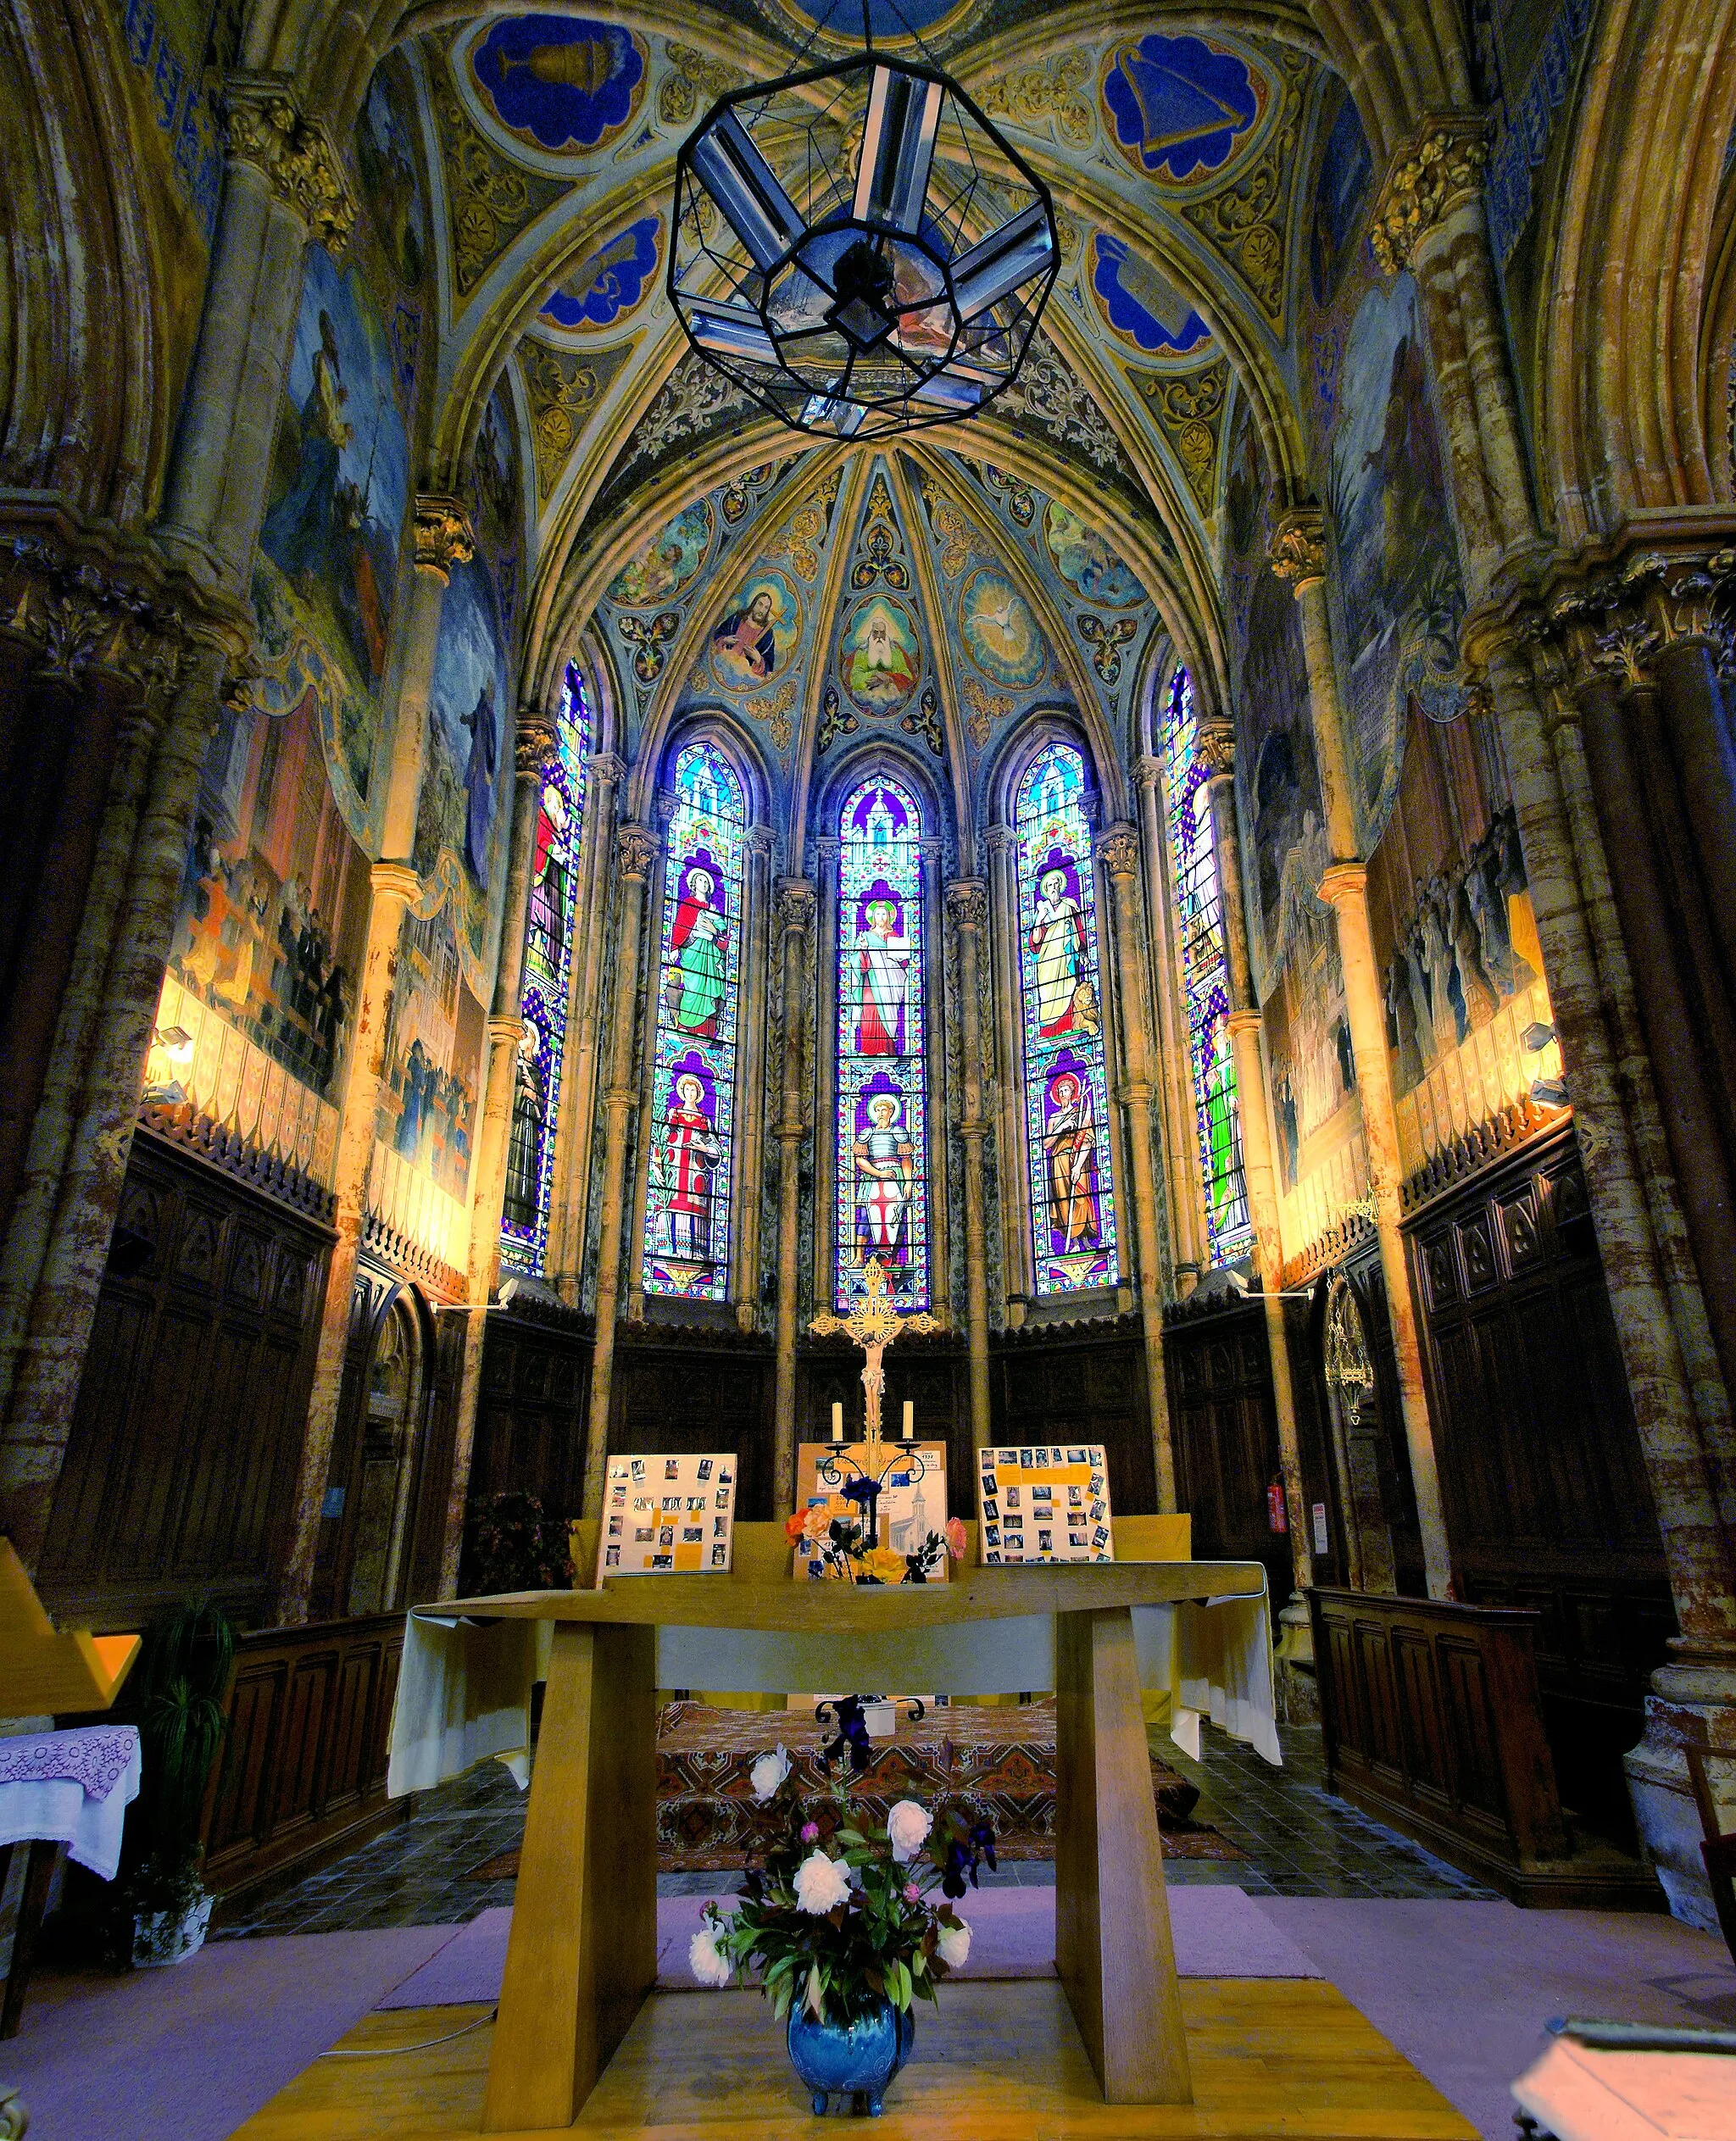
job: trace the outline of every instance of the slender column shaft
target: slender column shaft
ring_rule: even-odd
[[[776,1136],[779,1149],[779,1185],[773,1482],[775,1510],[793,1508],[795,1491],[795,1367],[799,1309],[799,1219],[800,1154],[804,1130],[803,1117],[804,1070],[809,1017],[807,951],[816,906],[815,886],[805,877],[782,880],[777,887],[783,1051]]]
[[[979,879],[954,881],[948,888],[947,899],[957,934],[960,1002],[961,1103],[959,1133],[964,1148],[963,1179],[971,1432],[973,1446],[981,1449],[990,1441],[990,1397],[985,1186],[983,1179],[983,1142],[990,1126],[986,1114],[983,1073],[983,1038],[981,1012],[981,941],[987,918],[987,886]]]
[[[0,1517],[27,1567],[40,1557],[65,1447],[135,1127],[142,1076],[178,903],[186,840],[204,755],[214,730],[226,653],[203,646],[188,663],[157,747],[85,1073],[26,1332],[15,1373],[0,1454]]]
[[[765,1120],[768,1111],[765,1075],[771,836],[769,827],[755,826],[748,833],[741,927],[742,1002],[737,1032],[741,1037],[740,1091],[744,1096],[732,1210],[734,1215],[731,1285],[739,1329],[750,1332],[758,1326],[761,1287],[760,1246]]]
[[[1661,719],[1678,776],[1705,894],[1704,908],[1718,948],[1726,990],[1736,987],[1736,739],[1733,737],[1722,688],[1706,640],[1694,636],[1659,650],[1655,659]]]
[[[1156,1007],[1160,1113],[1165,1125],[1165,1150],[1177,1156],[1190,1153],[1194,1141],[1194,1111],[1188,1042],[1177,1012],[1183,998],[1161,802],[1161,765],[1154,756],[1141,757],[1135,769],[1147,910],[1151,921],[1154,995]],[[1171,1168],[1168,1186],[1177,1268],[1202,1272],[1210,1265],[1203,1186],[1198,1169],[1182,1163]]]
[[[350,1332],[351,1304],[364,1222],[398,947],[404,913],[421,893],[420,880],[410,860],[425,754],[428,704],[449,559],[470,554],[465,531],[443,556],[424,554],[423,516],[418,502],[418,569],[411,580],[405,626],[405,653],[383,811],[382,856],[371,869],[366,935],[343,1084],[333,1183],[335,1232],[296,1490],[293,1538],[280,1592],[279,1619],[287,1626],[306,1619]]]
[[[1308,1587],[1312,1577],[1299,1446],[1282,1291],[1282,1249],[1269,1094],[1260,1049],[1261,1016],[1253,1001],[1232,776],[1227,757],[1208,785],[1232,1007],[1228,1021],[1235,1065],[1244,1182],[1255,1239],[1255,1260],[1263,1291],[1263,1310],[1295,1586],[1299,1591]]]
[[[657,857],[657,842],[647,827],[623,826],[617,842],[620,892],[615,969],[617,985],[608,1085],[604,1092],[605,1137],[594,1343],[583,1488],[583,1513],[593,1516],[601,1512],[615,1337],[624,1252],[626,1170],[631,1123],[639,1095],[632,1076],[638,1025],[638,979],[647,881]]]
[[[1111,887],[1126,1075],[1120,1095],[1127,1112],[1132,1166],[1139,1303],[1146,1353],[1149,1398],[1160,1511],[1174,1512],[1177,1506],[1176,1467],[1163,1354],[1161,1253],[1152,1143],[1150,1054],[1145,995],[1142,983],[1141,916],[1138,911],[1138,837],[1131,823],[1110,826],[1097,845]]]
[[[498,1277],[506,1172],[518,1052],[526,1027],[520,1011],[525,945],[543,773],[557,742],[553,721],[537,708],[520,708],[515,744],[515,781],[498,959],[487,1035],[488,1056],[471,1193],[465,1338],[443,1545],[440,1596],[453,1596],[458,1583],[486,1338],[487,1305]]]
[[[576,941],[569,1000],[569,1048],[557,1132],[556,1165],[552,1189],[549,1263],[554,1282],[568,1306],[577,1307],[581,1299],[596,1104],[595,1095],[603,963],[607,948],[609,879],[615,848],[615,801],[626,769],[620,757],[604,752],[590,758],[579,893],[576,904]]]
[[[1367,1163],[1405,1436],[1410,1460],[1427,1582],[1431,1596],[1445,1596],[1450,1577],[1450,1564],[1415,1310],[1402,1236],[1402,1165],[1386,1042],[1386,1009],[1372,944],[1366,868],[1360,859],[1350,774],[1348,726],[1340,698],[1327,614],[1323,532],[1317,514],[1294,513],[1281,522],[1274,553],[1274,569],[1292,581],[1299,606],[1315,739],[1333,861],[1321,881],[1319,897],[1334,907]]]
[[[1008,827],[994,825],[988,832],[992,912],[999,919],[989,947],[995,964],[995,986],[992,993],[998,1059],[1005,1068],[999,1092],[999,1181],[1003,1239],[1003,1269],[1010,1322],[1018,1324],[1032,1287],[1028,1166],[1026,1150],[1022,1093],[1016,1068],[1021,1059],[1019,1034],[1022,1004],[1019,960],[1020,911],[1013,838]]]

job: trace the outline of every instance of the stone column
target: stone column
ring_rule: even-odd
[[[998,1061],[1004,1067],[999,1090],[999,1184],[1003,1241],[1003,1269],[1008,1324],[1014,1328],[1021,1325],[1032,1287],[1033,1255],[1029,1208],[1030,1189],[1025,1122],[1025,1096],[1020,1075],[1022,998],[1019,948],[1021,926],[1015,838],[1010,827],[994,824],[988,831],[992,913],[997,924],[989,938],[995,981],[991,993]]]
[[[991,1440],[985,1186],[983,1177],[983,1143],[989,1128],[984,1092],[984,1038],[981,1013],[981,943],[988,914],[987,885],[980,879],[955,880],[947,887],[946,900],[957,937],[960,1003],[961,1103],[958,1132],[963,1146],[963,1193],[972,1447],[982,1449]]]
[[[616,1327],[626,1241],[626,1169],[632,1120],[639,1096],[632,1072],[637,1042],[640,954],[647,882],[657,859],[659,842],[648,827],[631,825],[620,828],[615,846],[620,876],[620,916],[615,964],[615,988],[608,1084],[604,1092],[605,1134],[596,1304],[596,1324],[583,1485],[583,1514],[592,1516],[601,1513]]]
[[[1228,1020],[1235,1062],[1244,1180],[1255,1242],[1255,1260],[1260,1278],[1294,1582],[1299,1593],[1311,1584],[1312,1565],[1283,1293],[1283,1260],[1270,1099],[1260,1049],[1261,1014],[1254,1001],[1233,787],[1233,731],[1228,720],[1199,725],[1195,754],[1211,772],[1205,791],[1210,808],[1232,1006]]]
[[[796,1487],[795,1368],[799,1310],[799,1216],[800,1159],[804,1135],[804,1069],[810,1009],[808,949],[817,905],[815,884],[806,877],[780,880],[776,898],[781,943],[782,1066],[775,1135],[779,1148],[778,1215],[773,1488],[775,1512],[793,1509]]]
[[[1365,864],[1360,858],[1347,733],[1327,614],[1323,526],[1317,511],[1289,512],[1282,518],[1274,542],[1273,570],[1292,583],[1300,609],[1314,734],[1333,860],[1321,881],[1319,897],[1334,908],[1372,1199],[1427,1584],[1431,1597],[1445,1596],[1450,1577],[1450,1561],[1421,1360],[1420,1343],[1400,1226],[1402,1168],[1387,1049],[1385,1004],[1372,939]]]
[[[568,1307],[579,1308],[589,1193],[603,965],[607,947],[607,920],[615,842],[616,798],[627,770],[623,760],[612,753],[599,753],[588,759],[583,845],[575,914],[576,937],[569,995],[568,1042],[552,1189],[548,1262],[553,1282]]]
[[[156,747],[89,1037],[90,1048],[57,1176],[52,1219],[28,1304],[0,1447],[0,1516],[25,1566],[35,1566],[43,1546],[131,1148],[143,1072],[178,904],[189,827],[230,653],[222,645],[201,644],[180,668],[175,696]]]
[[[1097,857],[1104,865],[1112,895],[1114,936],[1120,988],[1125,1074],[1118,1097],[1126,1112],[1132,1165],[1139,1301],[1147,1361],[1148,1388],[1160,1510],[1169,1514],[1177,1509],[1176,1469],[1164,1363],[1161,1243],[1152,1153],[1152,1084],[1146,998],[1141,973],[1143,933],[1138,904],[1139,842],[1134,826],[1122,821],[1109,827],[1097,842]]]
[[[1177,1011],[1185,997],[1173,920],[1174,910],[1162,802],[1162,762],[1148,754],[1136,762],[1134,774],[1138,807],[1147,914],[1149,918],[1155,1000],[1156,1004],[1160,1115],[1166,1127],[1164,1148],[1173,1155],[1191,1152],[1197,1135],[1188,1039]],[[1172,1167],[1168,1186],[1177,1281],[1184,1293],[1210,1265],[1203,1186],[1197,1166]]]
[[[520,1009],[524,957],[537,822],[544,771],[558,744],[554,719],[537,707],[520,709],[515,739],[515,780],[498,959],[487,1031],[486,1078],[471,1187],[466,1328],[442,1557],[440,1596],[454,1596],[459,1577],[489,1303],[498,1276],[506,1173],[519,1044],[525,1028]]]
[[[742,915],[740,918],[741,1007],[737,1026],[740,1050],[738,1091],[744,1098],[740,1111],[732,1213],[733,1226],[730,1287],[739,1329],[749,1333],[758,1327],[761,1287],[760,1242],[766,1096],[765,1069],[769,957],[767,913],[770,893],[772,835],[769,826],[754,826],[747,834]]]
[[[293,1541],[279,1594],[279,1621],[290,1626],[305,1619],[320,1537],[320,1515],[335,1435],[349,1332],[351,1304],[376,1135],[376,1112],[403,920],[423,890],[411,859],[426,751],[429,699],[444,594],[452,564],[473,554],[472,536],[461,508],[444,495],[429,495],[416,500],[414,574],[409,592],[403,629],[405,653],[387,776],[380,859],[372,865],[365,943],[344,1076],[332,1188],[335,1231],[295,1499]]]

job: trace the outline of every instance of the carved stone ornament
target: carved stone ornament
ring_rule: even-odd
[[[1317,509],[1305,508],[1288,511],[1279,520],[1271,543],[1271,564],[1276,576],[1290,583],[1299,597],[1307,585],[1325,579],[1326,552],[1323,514]]]
[[[47,536],[16,535],[0,539],[0,629],[30,646],[37,674],[45,681],[76,687],[93,667],[120,677],[153,709],[166,705],[180,682],[192,653],[187,622],[175,604],[143,581],[76,557]]]
[[[556,748],[557,733],[554,718],[539,708],[527,706],[520,709],[515,738],[515,769],[519,776],[540,776]]]
[[[337,252],[347,243],[358,209],[341,162],[321,126],[302,115],[286,85],[274,77],[231,75],[225,91],[229,155],[262,170],[279,195],[303,219],[310,235]]]
[[[1196,763],[1205,767],[1212,781],[1232,777],[1234,770],[1234,731],[1232,723],[1220,716],[1197,722],[1193,756]]]
[[[617,852],[621,869],[625,876],[643,880],[648,876],[656,859],[657,841],[647,828],[637,826],[627,826],[620,828],[617,835]]]
[[[467,510],[459,499],[443,494],[422,494],[416,498],[415,514],[415,564],[447,584],[453,564],[469,561],[474,555],[474,534]]]
[[[1096,854],[1104,863],[1112,879],[1130,880],[1137,872],[1139,865],[1139,844],[1137,829],[1130,823],[1118,822],[1108,827],[1096,843]]]
[[[986,926],[988,912],[987,885],[980,879],[954,880],[946,887],[947,904],[958,927],[980,931]]]
[[[805,931],[811,926],[817,907],[816,887],[813,881],[804,876],[781,879],[776,887],[776,901],[780,922],[785,931]]]
[[[1420,241],[1464,199],[1479,192],[1487,152],[1482,119],[1467,117],[1433,120],[1394,158],[1372,220],[1369,243],[1383,271],[1390,277],[1409,265]]]

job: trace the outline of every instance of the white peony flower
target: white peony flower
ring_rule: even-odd
[[[967,1960],[971,1943],[971,1927],[961,1919],[956,1926],[938,1925],[937,1951],[940,1960],[950,1969],[960,1967]]]
[[[708,1924],[694,1933],[690,1944],[689,1960],[693,1976],[703,1984],[721,1988],[729,1983],[732,1972],[732,1964],[718,1948],[716,1932]]]
[[[932,1827],[932,1816],[918,1803],[905,1799],[892,1807],[887,1818],[887,1832],[894,1860],[900,1865],[909,1864],[927,1838]]]
[[[752,1766],[750,1781],[754,1796],[757,1801],[765,1802],[771,1799],[790,1773],[791,1764],[786,1750],[781,1743],[776,1752],[762,1755]]]
[[[816,1848],[797,1870],[794,1883],[798,1907],[809,1915],[822,1916],[848,1899],[849,1889],[849,1868]]]

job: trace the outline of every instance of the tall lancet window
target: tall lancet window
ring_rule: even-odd
[[[565,1058],[580,837],[582,821],[587,759],[591,745],[591,716],[580,672],[570,664],[555,725],[555,748],[542,768],[520,992],[521,1033],[516,1057],[501,1238],[501,1260],[504,1270],[539,1276],[545,1270],[556,1129]]]
[[[1027,1117],[1036,1288],[1040,1296],[1112,1285],[1117,1276],[1116,1225],[1109,1137],[1094,884],[1084,760],[1077,748],[1055,741],[1040,749],[1019,782],[1015,802]]]
[[[672,776],[676,804],[668,828],[658,984],[643,1266],[643,1290],[652,1295],[721,1301],[727,1290],[743,858],[747,818],[743,785],[728,759],[711,743],[699,741],[680,751]]]
[[[841,1309],[863,1296],[867,1261],[877,1257],[887,1271],[893,1299],[904,1309],[926,1309],[930,1296],[926,1102],[926,1005],[920,810],[913,796],[895,781],[877,775],[854,787],[843,806],[839,825],[836,1298]]]
[[[1190,680],[1185,669],[1176,670],[1166,709],[1165,753],[1168,823],[1179,913],[1182,965],[1211,1262],[1217,1265],[1241,1256],[1252,1241],[1242,1152],[1238,1098],[1229,1027],[1230,987],[1210,811],[1205,789],[1209,770],[1195,759],[1196,719]]]

